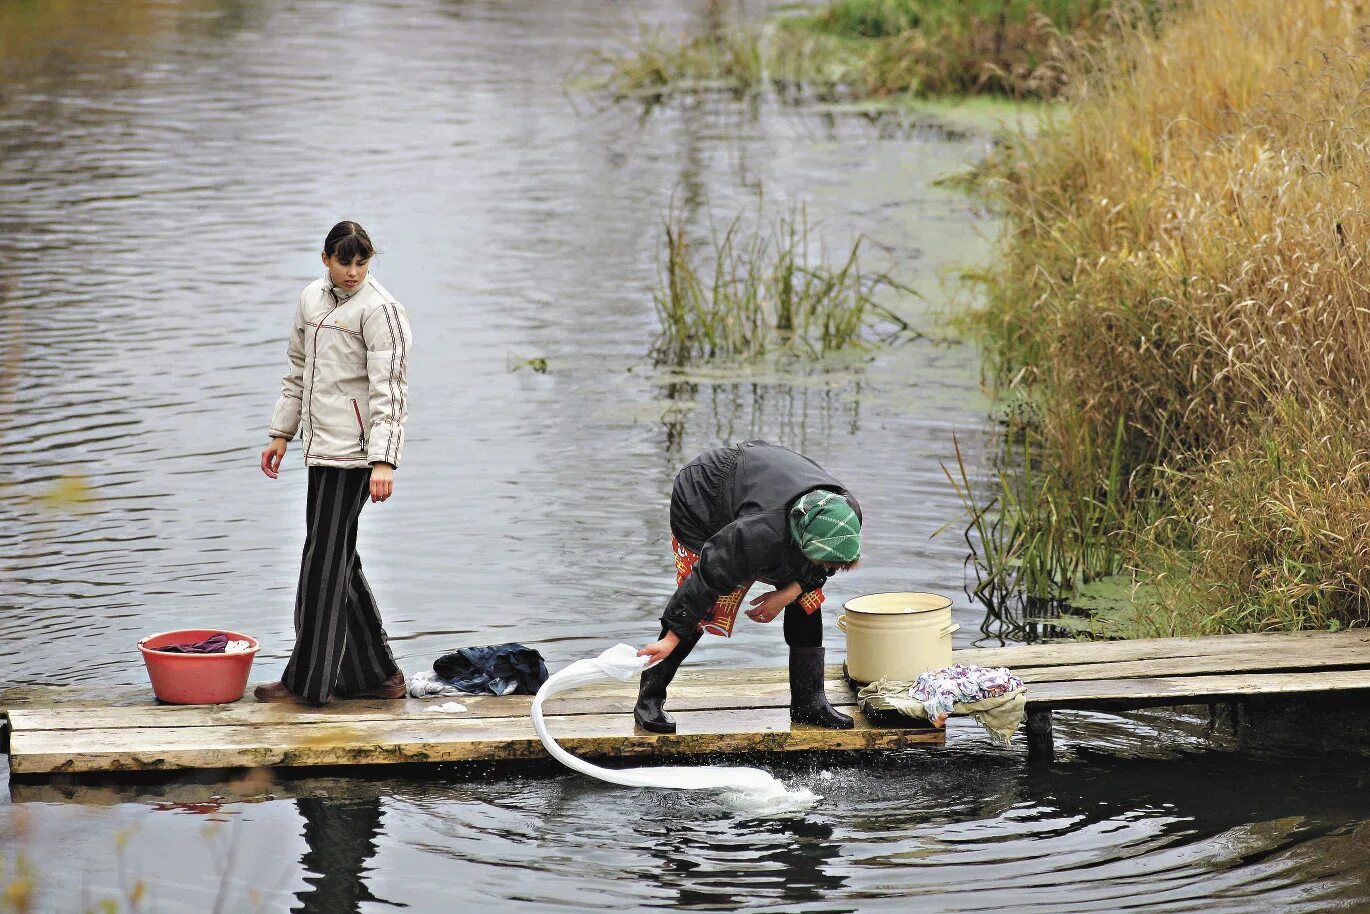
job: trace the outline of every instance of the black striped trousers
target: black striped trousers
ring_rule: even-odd
[[[295,606],[296,643],[281,682],[293,693],[313,702],[327,702],[337,692],[345,694],[368,690],[399,672],[380,619],[379,608],[365,578],[356,548],[359,515],[369,496],[370,469],[344,469],[315,466],[308,469],[307,531]]]

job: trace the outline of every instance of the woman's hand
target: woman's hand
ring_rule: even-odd
[[[370,488],[371,502],[382,502],[388,499],[393,493],[393,477],[394,469],[393,465],[383,462],[379,462],[371,465]]]
[[[761,623],[768,623],[778,616],[784,609],[788,605],[798,598],[802,592],[802,588],[797,583],[759,596],[750,601],[752,608],[746,611],[746,615],[753,621]]]
[[[679,643],[679,637],[676,633],[668,631],[666,635],[659,640],[649,644],[637,652],[637,656],[647,656],[651,658],[649,666],[664,660],[676,647]]]
[[[261,455],[261,468],[264,474],[273,479],[278,478],[280,466],[287,448],[287,439],[279,437],[273,437],[270,442],[264,449]]]

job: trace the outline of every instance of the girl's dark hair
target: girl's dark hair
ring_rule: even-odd
[[[368,234],[360,224],[352,221],[341,221],[330,230],[324,241],[323,253],[343,263],[350,263],[359,258],[362,262],[369,261],[375,254],[375,248]]]

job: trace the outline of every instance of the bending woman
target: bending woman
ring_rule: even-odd
[[[670,508],[670,522],[678,585],[663,614],[661,636],[638,652],[656,659],[643,673],[634,714],[637,725],[652,733],[675,733],[675,721],[663,708],[668,687],[680,665],[705,631],[728,638],[742,600],[756,580],[777,588],[751,601],[748,618],[767,624],[783,612],[785,640],[789,647],[790,720],[837,729],[852,728],[852,719],[834,709],[825,697],[822,620],[823,586],[831,573],[856,567],[861,551],[861,513],[858,503],[842,485],[815,462],[791,450],[759,440],[708,451],[680,470],[675,477]]]

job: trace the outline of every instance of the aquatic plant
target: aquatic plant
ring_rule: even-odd
[[[633,98],[652,99],[669,93],[720,90],[744,93],[760,88],[764,79],[761,45],[754,33],[740,26],[734,25],[715,29],[694,37],[676,37],[662,30],[644,28],[620,51],[597,51],[591,57],[588,65],[602,74],[592,80],[592,86],[618,99]]]
[[[813,356],[853,346],[866,346],[914,332],[903,319],[875,299],[881,288],[910,293],[886,273],[865,271],[860,264],[861,238],[854,240],[842,261],[835,266],[811,257],[812,244],[806,210],[798,206],[769,226],[762,221],[758,206],[757,225],[745,231],[741,214],[722,231],[711,232],[707,256],[699,257],[682,213],[674,207],[665,221],[659,285],[653,296],[661,330],[651,352],[657,365],[683,366],[699,359],[754,357],[773,352]]]
[[[1038,417],[1015,443],[1034,479],[1051,478],[1048,494],[1010,515],[1024,542],[1066,550],[1094,548],[1050,533],[1075,506],[1112,498],[1102,538],[1137,575],[1166,594],[1144,621],[1158,634],[1364,625],[1370,614],[1370,499],[1363,478],[1370,451],[1370,310],[1364,306],[1370,214],[1370,66],[1362,31],[1367,7],[1360,2],[1235,0],[1201,5],[1171,21],[1159,39],[1148,27],[1123,33],[1111,54],[1078,62],[1071,116],[1003,148],[981,186],[1006,216],[1007,227],[992,267],[979,277],[986,296],[976,316],[992,377],[1001,393],[1033,403]],[[1053,586],[1069,588],[1070,558],[1030,558],[1056,575]]]
[[[657,99],[670,94],[715,90],[749,93],[770,87],[784,94],[855,95],[994,93],[1019,97],[1052,98],[1064,91],[1069,62],[1081,56],[1120,24],[1155,23],[1157,11],[1172,4],[1170,0],[833,0],[825,6],[791,13],[756,25],[731,22],[714,12],[702,34],[673,36],[661,30],[642,30],[621,52],[596,54],[589,67],[597,74],[590,84],[618,99],[637,98]]]
[[[1034,436],[1010,432],[999,456],[1000,463],[984,492],[970,477],[958,439],[954,434],[955,468],[941,467],[970,518],[963,531],[976,581],[968,593],[988,610],[981,632],[1023,637],[1033,617],[1055,612],[1085,584],[1123,572],[1120,550],[1111,542],[1120,527],[1122,422],[1114,435],[1110,472],[1101,492],[1080,498],[1066,489],[1060,479],[1044,467],[1034,451]],[[997,625],[1003,632],[989,630]]]

